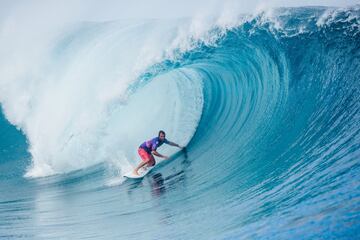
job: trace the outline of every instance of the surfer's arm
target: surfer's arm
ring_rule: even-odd
[[[156,151],[154,150],[153,149],[152,154],[154,154],[154,155],[165,159],[169,159],[167,158],[169,157],[162,155]]]
[[[167,144],[173,146],[178,147],[182,149],[185,148],[173,142],[169,141],[167,141]]]

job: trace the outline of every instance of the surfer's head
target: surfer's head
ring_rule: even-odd
[[[160,130],[158,134],[159,139],[162,141],[165,139],[165,135],[166,135],[164,131],[162,130]]]

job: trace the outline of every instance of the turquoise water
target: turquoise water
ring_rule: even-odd
[[[43,69],[41,74],[33,73],[25,81],[22,74],[1,85],[3,114],[0,118],[0,238],[5,239],[82,239],[87,238],[106,239],[357,239],[360,235],[360,200],[360,50],[359,8],[337,9],[319,8],[286,8],[276,10],[270,18],[262,14],[242,19],[230,28],[216,26],[207,31],[205,40],[190,38],[190,47],[175,47],[169,55],[158,41],[164,39],[164,44],[175,43],[177,29],[188,23],[186,19],[166,23],[162,20],[131,22],[83,23],[65,30],[54,44],[48,47],[50,61],[41,62]],[[156,134],[159,128],[166,129],[168,139],[187,145],[187,152],[177,152],[169,148],[158,149],[172,155],[171,159],[160,163],[150,174],[140,181],[123,180],[122,173],[137,163],[136,148],[141,141]],[[125,89],[108,96],[100,93],[108,93],[114,88]],[[135,81],[118,82],[119,76],[123,79],[132,79],[134,71]],[[150,53],[149,64],[143,66],[136,61],[146,62]],[[139,36],[146,36],[146,41],[139,40]],[[160,55],[154,54],[158,45]],[[135,61],[137,68],[129,68]],[[145,47],[136,53],[139,45]],[[26,102],[18,101],[23,95]],[[82,79],[84,68],[88,71]],[[126,59],[121,58],[127,50]]]

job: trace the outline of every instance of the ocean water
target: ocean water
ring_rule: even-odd
[[[230,18],[182,19],[122,20],[99,22],[78,22],[47,32],[18,29],[3,24],[1,33],[0,84],[0,239],[337,239],[360,239],[360,7],[344,8],[316,7],[281,8]],[[159,152],[172,156],[167,162],[157,158],[159,165],[142,180],[127,180],[121,176],[138,163],[137,148],[143,141],[155,136],[160,129],[166,130],[168,139],[187,147],[185,152],[168,146],[159,147]],[[21,37],[31,33],[31,39]]]

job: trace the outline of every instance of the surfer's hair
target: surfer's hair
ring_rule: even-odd
[[[162,135],[166,136],[165,132],[162,130],[160,130],[158,134],[158,137],[160,137],[160,134],[164,134]]]

